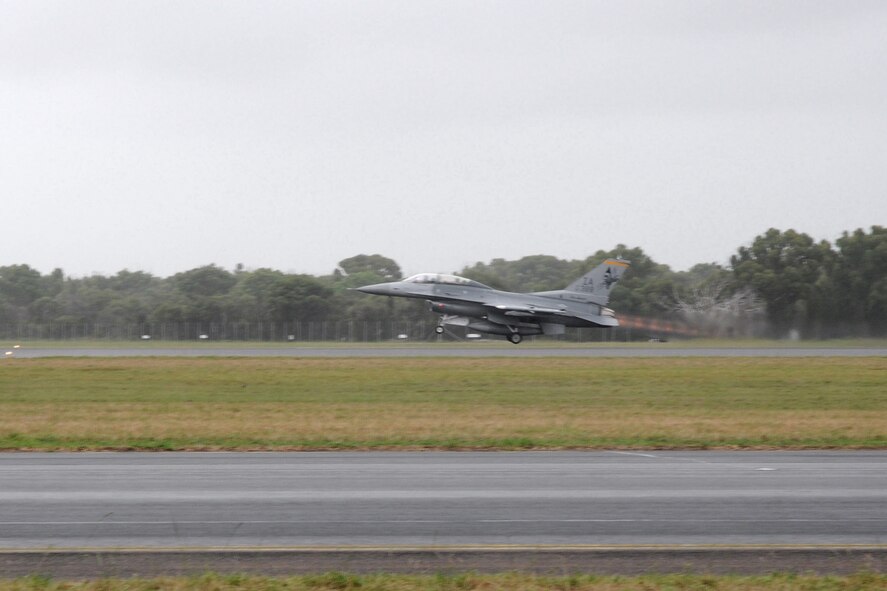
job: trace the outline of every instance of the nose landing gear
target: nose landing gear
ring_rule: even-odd
[[[513,332],[507,336],[507,339],[512,343],[516,345],[517,344],[521,343],[523,339],[521,334],[516,332]]]

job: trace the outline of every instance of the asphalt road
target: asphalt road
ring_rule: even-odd
[[[198,548],[502,546],[795,545],[887,545],[887,452],[724,452],[320,453],[104,453],[0,454],[0,548]]]
[[[413,346],[321,347],[288,346],[274,347],[227,346],[159,347],[110,347],[72,348],[64,347],[7,349],[11,358],[67,357],[126,357],[161,356],[194,357],[198,356],[297,357],[583,357],[591,358],[600,357],[855,357],[874,356],[887,357],[887,348],[816,348],[794,347],[718,348],[698,348],[670,343],[644,347],[624,346],[602,347],[535,347],[531,344],[513,345],[484,343],[475,345],[453,346],[448,345],[438,346],[419,345]]]

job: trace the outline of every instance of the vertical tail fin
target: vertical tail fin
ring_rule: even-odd
[[[565,291],[586,295],[589,300],[602,305],[607,303],[611,289],[629,267],[631,262],[623,259],[606,259],[603,263],[569,285]]]

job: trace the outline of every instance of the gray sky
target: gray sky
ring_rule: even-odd
[[[142,269],[163,276],[209,263],[326,274],[348,255],[377,252],[398,260],[405,272],[454,271],[477,261],[537,254],[579,259],[620,243],[641,247],[655,259],[679,271],[699,262],[722,261],[769,227],[792,228],[832,241],[844,230],[887,224],[887,1],[817,1],[450,1],[67,1],[0,0],[0,265],[26,263],[46,272],[57,266],[74,276]]]

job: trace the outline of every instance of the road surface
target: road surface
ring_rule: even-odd
[[[293,346],[289,347],[214,346],[166,347],[153,346],[143,347],[29,347],[25,345],[18,349],[7,348],[9,358],[74,357],[132,357],[155,356],[195,357],[199,356],[296,357],[516,357],[575,357],[588,358],[611,357],[867,357],[872,356],[887,357],[887,348],[810,348],[800,347],[698,348],[669,344],[640,347],[534,347],[529,344],[516,346],[485,343],[477,345],[455,346],[436,346],[418,345],[414,346],[320,347]]]

